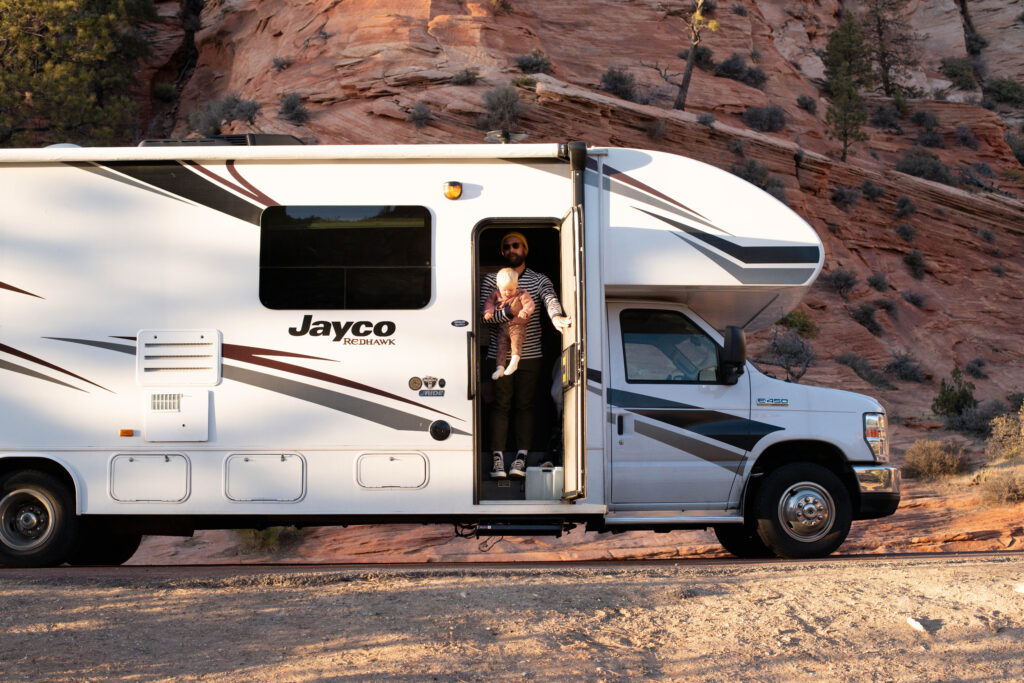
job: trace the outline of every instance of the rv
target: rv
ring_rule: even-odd
[[[56,147],[0,151],[0,182],[6,197],[0,233],[0,565],[120,564],[134,553],[143,534],[190,535],[195,529],[398,523],[454,523],[459,533],[485,535],[559,534],[578,525],[600,532],[712,528],[725,548],[740,557],[816,557],[838,549],[854,521],[890,515],[899,503],[900,472],[889,463],[886,416],[879,401],[859,394],[780,381],[761,373],[746,357],[744,332],[766,328],[796,305],[818,276],[825,252],[815,231],[783,203],[723,170],[669,153],[565,144],[381,146],[300,146],[254,135],[115,148]],[[478,306],[482,276],[501,267],[499,240],[512,229],[530,240],[529,267],[550,277],[572,326],[558,333],[545,316],[544,343],[555,391],[539,390],[534,441],[524,480],[493,480],[487,441],[490,377],[482,372],[488,333]]]

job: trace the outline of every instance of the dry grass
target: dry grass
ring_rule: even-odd
[[[962,446],[952,441],[918,440],[907,449],[903,469],[904,475],[910,478],[933,480],[965,472],[968,468],[968,463]]]
[[[1024,471],[1017,469],[999,469],[986,472],[980,477],[979,485],[981,498],[984,502],[994,505],[1016,504],[1024,501]]]

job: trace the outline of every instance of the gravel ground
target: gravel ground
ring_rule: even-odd
[[[721,680],[1024,680],[1024,554],[1008,553],[997,556],[950,556],[750,563],[710,560],[685,563],[642,563],[603,566],[394,569],[155,568],[0,570],[0,681],[179,680],[252,680],[295,681],[393,679],[436,680],[621,680],[642,678]]]

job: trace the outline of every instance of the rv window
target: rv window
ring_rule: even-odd
[[[415,309],[425,307],[431,299],[431,219],[429,209],[421,206],[273,206],[263,211],[261,221],[259,297],[264,306],[275,309]]]
[[[621,312],[620,319],[624,349],[626,380],[630,382],[705,382],[712,383],[718,381],[718,348],[714,341],[681,313],[674,311],[647,309],[626,309]]]

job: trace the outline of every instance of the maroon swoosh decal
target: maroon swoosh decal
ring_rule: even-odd
[[[261,202],[269,206],[280,205],[264,193],[254,186],[241,176],[240,172],[236,169],[234,160],[227,160],[226,165],[229,172],[242,186],[248,190]]]
[[[215,182],[227,187],[252,200],[260,202],[266,205],[277,205],[279,204],[255,188],[241,177],[234,168],[232,162],[228,162],[228,168],[232,175],[243,183],[245,187],[237,185],[226,180],[194,161],[187,160],[183,162],[209,178]]]
[[[707,217],[677,201],[655,189],[605,164],[604,171],[607,176],[655,196],[688,212],[701,218],[706,221],[711,221]]]
[[[13,286],[3,282],[0,282],[0,289],[4,289],[42,299],[45,298],[40,296],[19,288]]]
[[[455,419],[461,419],[421,403],[366,385],[343,378],[288,363],[281,362],[261,357],[266,355],[275,356],[286,356],[316,359],[315,357],[254,347],[230,344],[222,344],[222,355],[226,358],[250,363],[319,380],[328,382],[410,404]]]
[[[1,343],[0,344],[0,351],[7,353],[57,371],[80,380],[114,394],[112,391],[87,379],[46,361],[23,352]]]

